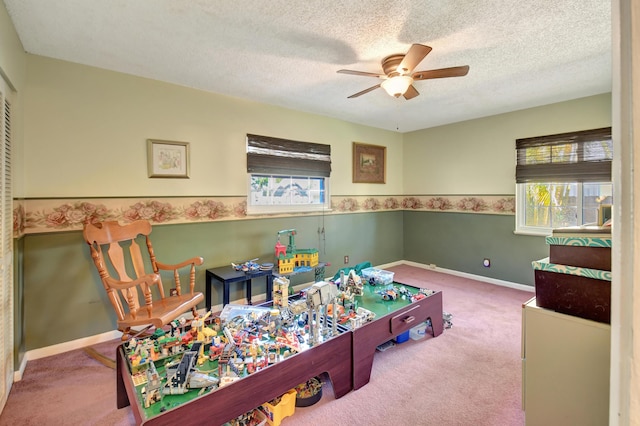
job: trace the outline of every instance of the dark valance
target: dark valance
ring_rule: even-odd
[[[331,145],[304,142],[256,135],[247,134],[247,172],[253,174],[265,173],[266,174],[329,177],[331,170]]]
[[[535,182],[610,182],[613,156],[613,146],[611,136],[611,127],[522,139],[516,139],[516,183]]]

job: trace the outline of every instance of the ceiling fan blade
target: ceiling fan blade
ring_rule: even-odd
[[[377,84],[377,85],[370,87],[364,90],[354,94],[350,96],[348,96],[349,99],[352,98],[358,97],[374,90],[380,87],[381,85],[382,84]]]
[[[415,68],[427,55],[432,49],[431,47],[419,44],[412,44],[412,45],[398,66],[397,69],[398,72],[405,75],[412,73]]]
[[[378,74],[374,73],[366,72],[351,70],[342,69],[337,71],[337,73],[348,74],[352,75],[363,76],[379,78],[386,78],[386,76],[382,74]]]
[[[406,100],[412,99],[413,98],[419,95],[419,93],[415,88],[413,85],[410,85],[407,90],[403,95]]]
[[[469,70],[469,65],[461,66],[431,70],[423,71],[418,71],[413,74],[412,77],[415,80],[421,80],[441,78],[466,76]]]

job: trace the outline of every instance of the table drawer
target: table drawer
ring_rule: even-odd
[[[390,318],[389,327],[390,325],[390,333],[395,336],[402,333],[419,324],[421,319],[419,316],[424,315],[421,309],[421,304],[414,304],[409,306],[401,312]]]

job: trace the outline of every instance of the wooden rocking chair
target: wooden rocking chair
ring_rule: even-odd
[[[149,236],[153,228],[147,220],[140,220],[124,225],[112,221],[86,225],[83,233],[85,241],[89,244],[93,260],[106,291],[117,316],[117,328],[123,333],[122,340],[127,340],[130,336],[139,334],[153,327],[159,328],[171,322],[190,310],[196,315],[196,305],[204,300],[203,294],[195,291],[195,267],[203,264],[203,257],[194,257],[174,265],[157,262]],[[179,270],[190,266],[189,279],[189,292],[184,294],[181,288]],[[173,271],[174,288],[164,289],[159,271]],[[140,235],[144,236],[147,250],[142,250],[136,239]],[[146,272],[144,266],[150,262],[152,272]],[[142,326],[144,330],[132,332],[132,327]],[[110,275],[110,271],[115,271],[116,278]],[[165,296],[166,291],[171,295]]]

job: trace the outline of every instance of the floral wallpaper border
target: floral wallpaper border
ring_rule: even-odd
[[[199,222],[258,219],[268,217],[298,216],[302,214],[258,215],[247,215],[246,197],[155,197],[153,198],[97,198],[75,199],[30,199],[14,201],[13,220],[14,238],[26,234],[45,233],[75,230],[81,230],[85,223],[109,220],[128,222],[140,219],[150,220],[154,224],[174,224]],[[331,209],[324,214],[341,214],[401,210],[452,212],[511,215],[515,214],[515,196],[425,196],[332,196]]]

